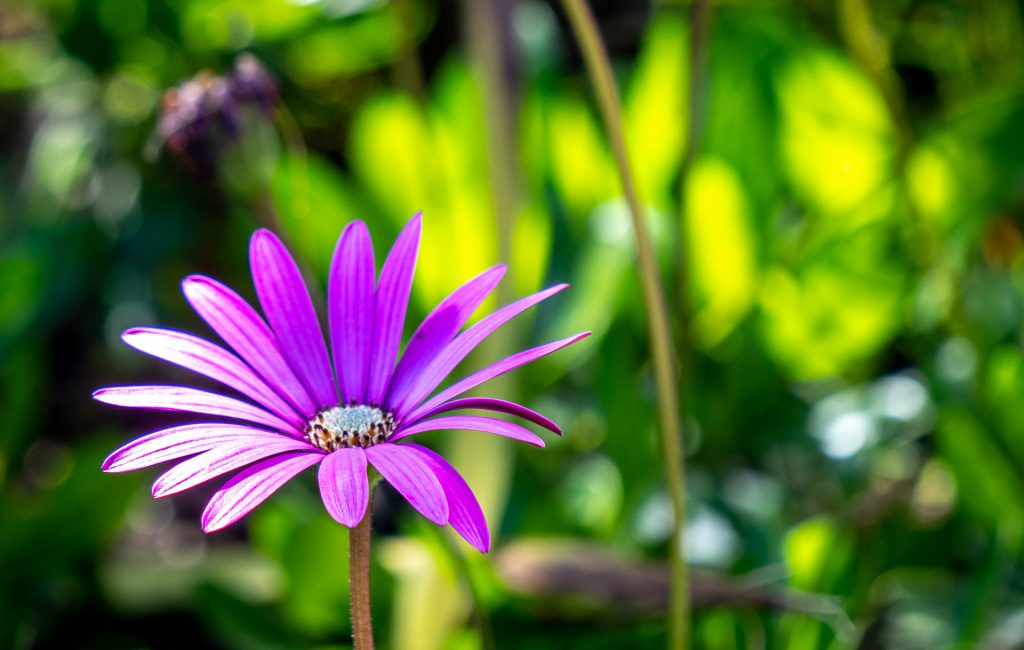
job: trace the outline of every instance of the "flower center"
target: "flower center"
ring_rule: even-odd
[[[394,432],[395,424],[393,415],[374,406],[353,405],[334,407],[320,411],[306,427],[307,436],[312,444],[328,452],[341,448],[354,447],[368,447],[382,442]]]

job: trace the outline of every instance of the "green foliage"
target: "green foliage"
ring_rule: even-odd
[[[232,529],[206,538],[196,523],[209,489],[154,502],[144,485],[154,472],[108,476],[98,470],[106,451],[169,420],[101,409],[88,398],[96,386],[141,381],[203,383],[124,349],[117,335],[131,325],[160,325],[210,335],[185,305],[177,285],[188,272],[214,275],[252,297],[245,256],[247,235],[258,226],[278,228],[321,288],[338,233],[350,219],[366,219],[382,256],[405,219],[422,210],[425,226],[408,329],[457,284],[498,261],[510,263],[510,276],[489,308],[558,281],[572,289],[508,325],[459,369],[466,373],[515,350],[588,328],[590,340],[492,384],[491,392],[539,409],[566,432],[541,451],[470,433],[425,435],[466,475],[490,521],[495,549],[485,557],[419,520],[384,486],[375,507],[374,617],[381,648],[663,648],[659,570],[672,531],[656,439],[653,383],[630,225],[611,155],[573,44],[546,3],[516,2],[507,42],[475,42],[479,17],[430,0],[379,2],[48,0],[0,8],[0,436],[0,648],[218,647],[237,648],[348,647],[346,531],[324,513],[311,472]],[[690,511],[686,548],[697,575],[694,641],[698,648],[1011,647],[1021,646],[1024,404],[1024,19],[1018,2],[848,2],[714,3],[711,32],[694,44],[686,12],[669,3],[645,14],[627,3],[596,3],[620,81],[630,157],[669,293],[686,408]],[[204,69],[220,74],[242,50],[257,54],[277,79],[282,102],[272,117],[248,114],[212,170],[181,167],[155,131],[163,90]],[[689,57],[695,44],[707,48],[707,73],[694,92]],[[591,552],[622,573],[571,573]]]

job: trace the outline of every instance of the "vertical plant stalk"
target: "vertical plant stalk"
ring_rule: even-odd
[[[466,11],[466,29],[472,55],[477,66],[484,94],[489,182],[493,193],[496,230],[497,258],[499,262],[508,263],[511,257],[511,244],[515,218],[519,202],[519,178],[515,143],[519,101],[518,64],[511,27],[513,20],[514,3],[507,0],[468,0],[464,3]],[[500,305],[511,301],[512,286],[504,283],[498,286],[497,298]]]
[[[674,283],[673,290],[679,334],[676,341],[681,350],[685,350],[689,331],[688,274],[685,263],[686,241],[686,221],[688,217],[686,207],[689,179],[703,133],[706,87],[706,66],[709,35],[712,12],[711,0],[694,0],[690,13],[688,119],[685,146],[679,174],[680,202],[680,219],[674,221]],[[681,362],[684,385],[686,377],[686,364]]]
[[[294,116],[282,101],[275,113],[275,122],[279,129],[287,156],[283,157],[279,164],[284,164],[290,167],[294,165],[294,169],[289,169],[288,176],[291,182],[288,189],[291,206],[292,218],[301,221],[307,218],[310,212],[310,197],[308,163],[308,150],[302,132]]]
[[[521,200],[519,162],[515,144],[520,102],[518,54],[512,30],[515,0],[463,0],[465,33],[476,75],[483,93],[486,161],[493,206],[497,263],[511,263],[512,239],[516,217]],[[475,485],[487,485],[487,493],[480,496],[481,502],[488,514],[499,518],[506,505],[508,488],[516,459],[481,437],[466,437],[452,443],[447,451],[466,466],[482,468],[489,480]],[[488,602],[481,596],[481,589],[459,548],[446,538],[454,560],[467,585],[475,609],[481,650],[492,650],[496,647]],[[515,352],[512,345],[518,329],[515,321],[504,326],[496,336],[482,344],[480,351],[485,358],[504,358]],[[495,294],[496,304],[508,304],[514,300],[512,282],[498,284]],[[514,395],[519,387],[507,376],[498,378],[502,392]]]
[[[911,253],[919,268],[926,270],[933,268],[940,253],[941,243],[925,225],[913,202],[909,197],[908,160],[913,150],[914,138],[901,91],[898,76],[892,66],[891,43],[884,33],[877,28],[872,16],[870,4],[865,0],[841,0],[837,5],[837,16],[841,34],[846,45],[863,72],[869,76],[882,96],[895,130],[896,142],[896,173],[900,183],[902,203],[907,212],[912,242]]]
[[[597,95],[600,112],[620,176],[635,232],[639,267],[646,309],[657,395],[660,440],[667,485],[674,517],[669,553],[671,574],[668,622],[670,648],[680,649],[689,648],[690,626],[689,580],[682,542],[682,536],[686,513],[685,474],[675,362],[666,304],[650,235],[647,229],[628,158],[622,123],[621,106],[608,55],[599,34],[596,22],[585,0],[562,0]]]
[[[372,625],[370,590],[370,560],[372,525],[372,508],[368,508],[362,520],[349,534],[349,571],[351,618],[354,646],[354,650],[374,650]]]
[[[286,236],[286,232],[282,226],[275,207],[273,198],[269,189],[262,192],[255,198],[249,201],[250,208],[256,218],[257,223],[262,227],[270,230],[283,236]]]
[[[426,99],[426,84],[422,65],[417,48],[414,9],[410,0],[397,0],[391,3],[399,26],[400,34],[400,50],[393,69],[396,86],[409,94],[422,104]]]
[[[287,241],[295,243],[289,232],[283,225],[278,213],[272,192],[268,189],[259,194],[259,196],[246,202],[255,218],[258,225],[275,233]],[[297,261],[303,276],[308,287],[314,288],[319,285],[317,276],[300,257]],[[317,291],[311,291],[311,298],[318,311],[326,308],[322,301],[321,292]]]

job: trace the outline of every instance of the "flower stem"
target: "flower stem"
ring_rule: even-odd
[[[711,0],[694,0],[690,10],[689,84],[688,103],[688,123],[685,145],[679,173],[680,201],[680,218],[673,220],[675,273],[672,291],[676,308],[676,320],[678,328],[677,344],[685,355],[690,323],[689,319],[688,280],[685,261],[687,220],[697,216],[687,214],[687,201],[691,171],[694,165],[703,131],[707,84],[707,65],[712,11]],[[681,372],[684,395],[688,369],[685,358],[681,358]]]
[[[255,198],[251,200],[249,204],[257,221],[260,226],[285,237],[285,232],[278,216],[273,197],[269,189],[262,192]]]
[[[652,362],[656,383],[660,441],[668,491],[671,500],[674,519],[669,551],[671,573],[668,621],[670,649],[689,648],[690,624],[689,581],[681,537],[685,520],[685,472],[678,396],[676,360],[672,345],[667,310],[650,234],[647,229],[628,158],[622,123],[620,100],[607,53],[599,34],[595,19],[585,0],[561,0],[565,9],[596,92],[600,112],[615,160],[631,215],[636,238],[637,251],[652,350]]]
[[[426,83],[424,77],[423,67],[417,48],[415,29],[414,11],[411,0],[396,0],[392,5],[399,29],[399,50],[394,67],[394,75],[397,87],[406,92],[422,104],[426,99]]]
[[[373,650],[374,646],[371,615],[370,586],[370,560],[372,517],[369,507],[361,522],[349,532],[349,570],[351,617],[355,650]]]

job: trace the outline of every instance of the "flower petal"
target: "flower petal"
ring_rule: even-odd
[[[342,448],[328,454],[320,465],[318,477],[322,499],[330,515],[338,522],[350,528],[359,524],[367,510],[369,497],[366,454],[361,447]]]
[[[404,228],[395,242],[382,268],[376,292],[376,301],[374,335],[374,345],[365,398],[369,403],[381,404],[395,368],[395,363],[402,336],[421,234],[421,214],[416,214]]]
[[[447,523],[449,514],[448,503],[442,486],[423,456],[406,445],[383,443],[366,448],[365,452],[368,460],[393,487],[418,511],[429,520],[442,526]]]
[[[102,388],[93,393],[94,399],[105,403],[127,407],[189,412],[233,418],[267,426],[285,432],[301,435],[300,431],[292,424],[261,408],[233,398],[188,387],[140,385]]]
[[[248,366],[237,357],[221,347],[195,336],[181,332],[154,328],[132,328],[123,333],[122,338],[127,344],[138,350],[208,377],[240,392],[300,428],[306,422],[287,402],[270,387]]]
[[[107,457],[102,466],[104,472],[123,472],[135,470],[203,452],[220,444],[249,437],[255,432],[264,434],[263,430],[244,425],[217,423],[205,423],[181,426],[160,430],[143,436],[128,443],[113,452]]]
[[[450,342],[415,378],[414,384],[406,397],[404,404],[411,408],[418,404],[430,394],[455,368],[465,358],[485,339],[502,325],[523,311],[549,297],[567,288],[568,284],[560,284],[528,296],[508,305],[484,318]]]
[[[188,459],[176,465],[157,478],[152,487],[152,495],[157,498],[168,496],[185,490],[227,473],[231,472],[266,458],[288,452],[320,452],[316,448],[304,441],[294,439],[270,432],[266,432],[261,435],[254,435],[250,437],[221,444],[199,455]]]
[[[302,471],[320,461],[324,455],[317,453],[289,453],[265,460],[242,471],[230,480],[215,493],[207,505],[202,516],[202,529],[207,533],[225,528],[240,519],[261,503],[289,480]]]
[[[481,508],[472,491],[459,473],[442,456],[427,448],[413,444],[407,444],[402,447],[415,450],[423,456],[442,485],[449,507],[449,516],[448,523],[474,548],[483,553],[487,553],[490,547],[490,537],[487,523]]]
[[[419,421],[417,423],[399,430],[388,439],[392,442],[424,432],[438,430],[475,430],[490,433],[520,441],[543,448],[545,444],[541,438],[527,429],[514,423],[492,418],[476,416],[451,416]]]
[[[337,394],[322,330],[309,293],[297,264],[278,237],[268,230],[262,229],[253,234],[250,244],[250,264],[257,295],[269,323],[279,343],[282,354],[292,368],[304,381],[318,409],[337,404]]]
[[[394,373],[386,401],[392,411],[400,417],[415,405],[409,401],[410,392],[416,388],[419,375],[447,345],[502,278],[506,270],[505,265],[498,265],[483,272],[454,291],[431,312],[413,334]]]
[[[317,407],[304,386],[288,365],[281,353],[276,339],[268,326],[250,305],[233,290],[211,278],[203,276],[190,276],[183,281],[182,288],[186,299],[200,316],[234,351],[305,416],[310,417],[316,413]]]
[[[543,427],[558,435],[562,433],[560,428],[555,422],[535,411],[524,406],[508,401],[494,398],[478,397],[471,397],[458,399],[444,403],[433,408],[419,417],[417,421],[423,420],[445,412],[463,409],[475,409],[486,410],[514,415]],[[415,423],[409,422],[410,426]]]
[[[417,408],[404,419],[412,423],[423,417],[423,414],[469,390],[491,379],[565,347],[590,335],[589,331],[560,340],[552,342],[520,352],[495,363],[461,380],[442,391]]]
[[[369,233],[363,221],[356,221],[349,224],[341,234],[332,260],[328,286],[328,307],[333,356],[342,403],[363,402],[373,342],[375,303],[375,265],[373,248]]]

